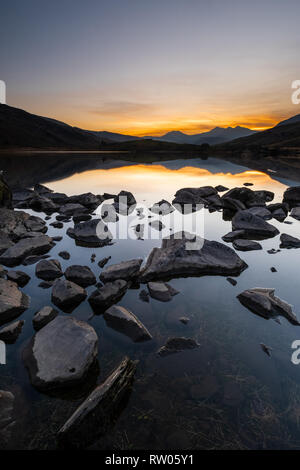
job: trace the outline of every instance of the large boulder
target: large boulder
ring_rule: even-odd
[[[16,211],[4,208],[0,208],[0,234],[6,234],[13,242],[17,241],[21,238],[27,237],[34,232],[45,232],[45,222],[41,219],[39,217],[31,216],[27,213],[22,211]]]
[[[263,239],[271,238],[279,234],[278,229],[261,218],[253,214],[248,210],[246,210],[237,212],[232,221],[232,227],[233,231],[242,230],[244,231],[244,237],[250,238],[254,238]]]
[[[119,332],[124,334],[130,338],[135,342],[139,342],[146,341],[152,339],[151,335],[144,325],[141,322],[132,312],[125,308],[121,306],[113,306],[105,311],[104,316],[107,325]]]
[[[69,202],[72,203],[79,204],[90,210],[94,210],[101,204],[102,200],[103,200],[101,196],[95,195],[89,192],[90,193],[86,193],[69,197]]]
[[[246,187],[237,187],[232,189],[222,196],[222,200],[225,201],[228,199],[230,200],[234,200],[238,201],[248,208],[259,206],[265,206],[266,202],[272,201],[274,197],[274,193],[268,191],[262,190],[258,191],[254,191]]]
[[[11,208],[12,208],[12,194],[10,189],[3,176],[3,172],[1,170],[0,175],[0,207]]]
[[[40,261],[37,263],[35,272],[37,277],[44,280],[53,280],[62,276],[63,276],[63,271],[62,273],[61,265],[59,261],[55,259],[47,260],[49,259],[44,259]]]
[[[172,202],[173,205],[182,206],[186,204],[195,206],[193,205],[201,204],[205,205],[209,202],[206,199],[207,197],[219,195],[216,189],[210,186],[203,186],[205,187],[193,188],[183,188],[177,191],[174,198]]]
[[[93,219],[88,221],[76,224],[73,228],[68,228],[67,233],[71,238],[75,239],[78,245],[100,247],[111,244],[112,239],[112,235],[105,223],[100,219]]]
[[[28,206],[32,209],[38,212],[43,212],[47,214],[51,214],[58,211],[59,207],[59,205],[54,203],[52,200],[47,197],[42,196],[36,193],[35,193],[33,197],[29,200]]]
[[[149,256],[145,267],[141,270],[139,279],[143,282],[155,280],[171,279],[177,277],[185,277],[207,275],[238,275],[248,266],[237,254],[233,249],[221,243],[214,241],[202,240],[199,248],[197,241],[193,241],[193,235],[185,233],[179,239],[177,234],[173,235],[168,239],[163,239],[161,248],[154,248]]]
[[[300,248],[300,239],[284,233],[285,234],[281,234],[280,238],[281,244],[280,243],[280,248]]]
[[[71,281],[79,285],[80,286],[85,287],[96,284],[96,278],[94,274],[88,266],[74,265],[72,265],[67,268],[65,272],[65,276],[67,280]]]
[[[54,245],[52,239],[46,235],[42,235],[37,237],[21,239],[21,240],[1,254],[0,259],[1,263],[7,266],[15,266],[21,263],[26,257],[33,255],[39,255],[44,254],[51,250]]]
[[[87,297],[87,293],[84,288],[72,282],[67,280],[57,279],[53,285],[52,294],[52,302],[57,306],[63,310],[67,311],[74,308],[80,304]]]
[[[132,212],[134,208],[136,205],[136,200],[134,196],[131,192],[126,191],[122,190],[118,195],[114,197],[114,205],[116,212],[117,212],[122,215],[127,215]]]
[[[58,316],[35,334],[30,343],[24,352],[24,361],[29,373],[30,378],[32,385],[41,390],[50,390],[68,386],[72,386],[84,380],[98,353],[98,338],[94,329],[85,322],[76,319],[72,317],[62,316]]]
[[[83,448],[91,444],[101,436],[105,434],[116,418],[124,407],[123,403],[131,389],[137,364],[137,361],[131,361],[129,358],[125,357],[120,364],[103,383],[97,386],[75,411],[58,432],[58,441],[65,447]]]
[[[286,190],[284,193],[283,198],[283,202],[289,204],[290,207],[292,207],[296,206],[300,204],[300,186],[295,186],[287,189]]]
[[[15,318],[16,318],[28,308],[30,303],[30,297],[20,291],[16,283],[11,281],[0,278],[0,325],[1,325]]]
[[[237,297],[242,304],[254,313],[262,317],[267,319],[271,318],[275,318],[278,316],[282,316],[286,318],[289,322],[295,325],[300,325],[300,324],[296,316],[292,310],[292,306],[274,295],[275,289],[267,288],[254,288],[246,290],[237,296]]]
[[[140,267],[143,261],[142,259],[134,259],[132,260],[124,261],[120,263],[108,266],[104,268],[100,275],[100,280],[103,282],[108,282],[118,280],[118,279],[131,280],[137,277],[139,273]]]
[[[122,298],[126,291],[128,287],[128,283],[125,281],[120,279],[115,281],[106,283],[105,285],[92,292],[88,300],[94,311],[101,313],[108,308],[116,303]]]

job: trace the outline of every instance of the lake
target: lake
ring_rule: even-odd
[[[283,250],[272,256],[267,250],[280,247],[279,236],[261,242],[263,250],[237,253],[250,266],[236,278],[238,284],[234,287],[223,276],[208,276],[173,279],[169,283],[180,292],[169,302],[160,302],[151,298],[148,304],[139,299],[139,293],[145,286],[129,289],[119,304],[131,310],[143,323],[153,336],[152,341],[136,344],[124,335],[109,328],[101,315],[94,315],[88,301],[82,303],[72,312],[73,316],[89,322],[97,332],[99,339],[99,369],[91,381],[71,391],[41,394],[32,387],[22,361],[22,351],[34,333],[32,322],[32,315],[45,305],[51,305],[51,290],[38,287],[40,280],[35,277],[35,265],[18,267],[31,276],[31,280],[22,290],[31,297],[31,307],[19,318],[26,320],[23,330],[16,344],[7,346],[7,366],[1,366],[0,388],[10,390],[15,394],[18,412],[18,424],[13,448],[40,449],[56,449],[56,432],[97,383],[101,383],[126,355],[139,361],[132,392],[115,424],[106,435],[92,444],[92,449],[294,449],[300,447],[300,367],[291,362],[292,342],[300,338],[300,329],[281,317],[280,323],[256,316],[240,304],[236,296],[245,289],[256,287],[274,287],[278,296],[292,305],[300,318],[299,250]],[[173,160],[149,164],[139,164],[109,160],[81,165],[50,166],[34,172],[22,164],[22,172],[11,156],[7,169],[18,168],[18,181],[25,181],[28,185],[41,182],[53,190],[71,195],[89,192],[96,194],[110,193],[116,194],[123,190],[131,191],[139,204],[149,207],[163,198],[171,202],[177,190],[186,187],[214,186],[222,184],[230,189],[251,182],[251,189],[263,189],[275,192],[274,202],[281,202],[283,193],[288,186],[295,185],[292,181],[224,161],[211,158],[207,160],[195,159]],[[74,241],[66,235],[66,230],[74,224],[69,222],[61,229],[49,228],[47,234],[51,236],[63,235],[63,239],[50,252],[51,258],[60,260],[63,270],[70,264],[88,265],[98,278],[101,271],[97,263],[102,257],[111,256],[110,264],[135,258],[146,259],[153,247],[161,245],[161,239],[132,240],[114,240],[113,245],[100,248],[77,247]],[[204,212],[204,238],[222,242],[222,236],[231,230],[231,222],[223,220],[222,212]],[[163,357],[157,356],[157,351],[169,337],[175,336],[192,337],[200,343],[200,348]],[[287,216],[290,225],[272,219],[271,223],[282,233],[299,236],[299,222]],[[64,250],[70,251],[71,259],[66,261],[58,257],[58,253]],[[260,342],[272,347],[271,358],[261,350]],[[189,322],[185,325],[178,319],[188,316]],[[92,253],[96,253],[96,263],[91,261]],[[44,218],[46,214],[29,212]],[[47,223],[54,222],[55,213]],[[271,272],[271,267],[275,267],[278,272]],[[89,294],[95,287],[88,287]]]

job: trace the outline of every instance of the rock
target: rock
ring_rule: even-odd
[[[26,207],[26,203],[32,199],[35,193],[31,190],[26,188],[19,188],[14,190],[13,191],[12,195],[13,201],[13,205],[16,205],[23,202]]]
[[[30,235],[32,228],[36,228],[37,220],[39,227],[44,227],[44,222],[41,218],[31,216],[27,213],[22,211],[16,211],[4,208],[0,208],[0,231],[1,235],[6,234],[11,241],[15,242],[19,240],[23,237]]]
[[[103,258],[98,262],[98,266],[101,268],[103,268],[111,258],[111,256],[108,256],[110,257]]]
[[[176,295],[172,290],[169,285],[163,282],[149,282],[148,285],[148,289],[151,297],[157,300],[164,302],[166,302],[171,300],[173,295]]]
[[[102,220],[106,223],[116,223],[119,219],[115,206],[112,204],[102,204],[101,207],[101,216]]]
[[[254,215],[247,210],[237,212],[232,221],[232,227],[233,231],[240,230],[244,230],[245,234],[248,238],[256,238],[263,239],[270,238],[276,236],[279,232],[277,228],[270,224],[260,217]]]
[[[50,390],[74,385],[84,380],[98,353],[98,339],[95,330],[85,322],[76,319],[72,317],[62,316],[58,316],[37,332],[24,352],[24,361],[29,373],[30,378],[32,385],[41,390]]]
[[[109,428],[123,408],[123,404],[131,388],[137,364],[137,361],[132,362],[129,358],[125,357],[120,364],[102,384],[98,385],[76,410],[58,432],[58,439],[61,444],[66,447],[83,448],[89,446],[102,435],[106,434]]]
[[[69,260],[71,255],[70,254],[70,253],[66,251],[61,251],[63,252],[59,252],[58,255],[59,256],[65,260]]]
[[[81,214],[87,211],[87,210],[83,205],[74,203],[69,203],[65,205],[64,205],[59,208],[59,212],[67,217],[76,215],[76,213],[81,213]]]
[[[87,221],[91,220],[92,216],[88,214],[78,214],[73,216],[73,221],[75,224],[78,223],[85,221]]]
[[[37,237],[23,239],[18,242],[13,246],[7,249],[0,257],[0,262],[7,266],[15,266],[19,264],[27,257],[31,255],[38,255],[46,253],[53,247],[53,243],[52,239],[46,235],[42,235]]]
[[[272,218],[272,213],[265,207],[251,207],[251,208],[247,210],[254,215],[255,215],[264,219],[264,220],[268,220]]]
[[[233,212],[236,212],[240,210],[244,210],[246,209],[246,205],[242,202],[238,200],[228,197],[226,198],[222,197],[223,206],[224,208]]]
[[[222,196],[222,199],[225,203],[225,199],[238,200],[248,208],[256,206],[264,206],[267,201],[272,201],[274,197],[274,193],[267,191],[254,191],[246,187],[238,187],[232,189]]]
[[[281,251],[282,250],[278,249],[277,250],[273,248],[269,250],[267,250],[268,255],[269,254],[275,254]]]
[[[253,183],[247,182],[243,184],[244,186],[248,187],[253,186]]]
[[[51,193],[54,191],[45,186],[40,184],[35,184],[34,189],[35,192],[41,195]]]
[[[107,283],[103,286],[99,287],[97,290],[93,291],[88,300],[93,309],[96,313],[100,312],[101,313],[116,303],[122,298],[126,291],[128,287],[128,283],[125,281],[120,279],[115,281]]]
[[[300,248],[300,239],[284,233],[285,234],[281,234],[280,238],[281,244],[280,243],[280,248]]]
[[[80,223],[75,225],[74,228],[68,228],[67,233],[70,237],[75,239],[78,244],[82,244],[86,246],[91,246],[100,247],[105,246],[111,244],[112,236],[111,232],[108,229],[106,224],[100,219],[92,219],[92,220],[85,222]]]
[[[205,205],[209,203],[205,199],[211,196],[217,195],[217,190],[210,186],[206,186],[198,188],[185,188],[181,189],[176,192],[175,197],[172,202],[172,204],[177,206],[176,209],[178,209],[186,204],[194,206],[197,205]]]
[[[69,200],[68,196],[64,193],[48,193],[47,192],[46,197],[52,201],[57,205],[63,205],[67,204]]]
[[[59,229],[63,228],[64,224],[62,222],[54,221],[56,222],[51,222],[53,223],[49,224],[55,228]]]
[[[139,296],[140,300],[144,301],[145,302],[149,303],[149,293],[144,289],[140,291]]]
[[[15,409],[14,405],[15,399],[14,395],[8,391],[0,390],[0,446],[1,450],[8,449],[11,437],[16,423],[15,418]]]
[[[219,185],[215,187],[216,191],[219,192],[224,192],[229,190],[230,189],[222,185]]]
[[[123,215],[127,215],[131,212],[132,212],[134,208],[136,205],[136,200],[132,193],[127,191],[121,191],[114,199],[114,205],[116,212]]]
[[[295,219],[298,220],[300,220],[300,207],[294,207],[291,212],[290,216]]]
[[[143,261],[142,259],[132,259],[134,260],[123,261],[123,262],[105,267],[99,276],[101,281],[105,283],[106,282],[113,281],[119,279],[129,280],[133,279],[137,277],[139,273],[140,267]]]
[[[0,340],[3,341],[8,344],[12,344],[15,343],[19,336],[22,330],[23,324],[24,326],[24,322],[23,320],[19,320],[4,327],[0,329]]]
[[[287,189],[284,193],[283,198],[283,202],[289,204],[290,207],[297,206],[299,203],[300,205],[300,186],[294,186],[296,187],[291,187]]]
[[[32,320],[34,329],[37,331],[39,330],[46,325],[56,318],[59,312],[50,306],[46,306],[37,312],[36,312]]]
[[[242,304],[254,313],[262,317],[267,319],[279,316],[283,316],[291,323],[295,325],[300,325],[298,320],[292,310],[292,306],[287,303],[274,295],[275,289],[265,288],[256,288],[252,289],[246,290],[237,296],[237,297]]]
[[[140,273],[140,281],[145,282],[177,277],[208,275],[238,275],[248,266],[237,254],[233,249],[219,242],[204,240],[203,245],[199,250],[197,240],[192,242],[193,236],[187,233],[183,234],[181,239],[178,239],[178,233],[173,235],[168,239],[163,239],[161,248],[154,248],[150,254],[146,264]],[[186,249],[195,247],[195,249]]]
[[[280,222],[283,222],[285,219],[287,215],[286,214],[283,210],[284,209],[278,209],[272,212],[272,217]]]
[[[67,310],[76,306],[80,304],[87,296],[85,289],[72,282],[67,280],[57,279],[53,285],[52,294],[52,302],[57,306],[63,310]]]
[[[191,320],[187,317],[180,317],[179,320],[180,322],[186,325]]]
[[[149,222],[149,226],[151,226],[151,228],[156,229],[154,230],[161,231],[164,227],[165,229],[165,225],[159,220],[154,220]]]
[[[30,280],[31,279],[29,275],[28,274],[21,271],[19,271],[9,270],[7,273],[7,279],[14,282],[20,287],[24,287]]]
[[[43,212],[47,214],[51,214],[58,211],[59,207],[59,205],[54,203],[52,200],[46,197],[35,194],[34,196],[29,202],[28,206],[32,209],[38,212]]]
[[[4,252],[9,248],[15,244],[13,242],[9,237],[4,231],[0,230],[0,255]]]
[[[52,260],[40,260],[36,266],[35,273],[38,278],[45,280],[53,280],[62,276],[63,276],[63,273],[61,269],[61,265],[59,261],[54,259],[50,259]]]
[[[37,286],[42,288],[44,289],[47,289],[53,286],[54,282],[55,281],[43,281]]]
[[[50,257],[49,255],[34,255],[25,258],[22,263],[24,266],[36,264],[38,262],[43,259],[46,259]]]
[[[78,195],[72,196],[69,198],[69,202],[82,205],[83,206],[89,210],[95,210],[101,203],[104,199],[100,196],[95,195],[89,192],[90,193],[86,193]]]
[[[243,230],[238,230],[236,231],[230,232],[223,236],[222,239],[226,242],[232,242],[237,239],[242,239],[246,234],[247,233]]]
[[[237,281],[234,279],[229,277],[225,279],[232,285],[235,286],[237,285]]]
[[[8,185],[4,179],[3,172],[0,172],[0,207],[2,207],[10,209],[12,208],[12,194],[10,189]]]
[[[139,342],[146,341],[152,339],[152,336],[146,328],[138,319],[132,312],[123,307],[119,306],[113,306],[106,310],[104,314],[104,318],[108,326],[114,329],[119,332],[124,334],[130,338],[135,342]]]
[[[3,279],[5,278],[7,274],[7,270],[4,269],[3,266],[0,265],[0,278]]]
[[[150,211],[156,214],[161,215],[167,215],[173,212],[174,210],[174,209],[171,204],[167,201],[165,200],[161,200],[153,205],[150,209]]]
[[[66,222],[70,221],[70,217],[65,215],[58,214],[56,217],[56,220],[60,222]]]
[[[0,325],[1,325],[17,317],[22,313],[29,307],[30,301],[30,297],[23,293],[19,290],[17,284],[11,281],[3,279],[0,279]]]
[[[272,273],[273,271],[273,273],[277,272],[277,269],[275,267],[271,267],[270,269]]]
[[[169,338],[164,346],[162,347],[158,350],[158,354],[161,356],[165,356],[185,350],[189,350],[197,348],[200,346],[194,339],[190,338],[178,337],[174,337],[176,338]]]
[[[260,244],[257,242],[249,240],[239,239],[237,239],[233,241],[233,245],[236,250],[243,251],[248,251],[261,250],[262,248],[261,244]]]
[[[92,285],[96,283],[96,278],[94,274],[88,266],[72,265],[67,268],[65,272],[65,276],[68,280],[73,282],[79,285],[79,286],[86,287]]]

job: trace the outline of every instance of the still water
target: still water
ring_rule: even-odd
[[[72,315],[89,322],[96,330],[99,338],[99,372],[92,383],[88,383],[71,393],[57,393],[51,396],[39,393],[31,386],[22,361],[22,351],[33,334],[32,315],[44,305],[51,305],[51,289],[44,290],[38,287],[40,281],[34,276],[35,266],[19,267],[31,276],[31,282],[22,290],[31,296],[31,306],[20,318],[25,319],[24,329],[16,344],[7,346],[7,366],[1,366],[0,388],[11,390],[16,396],[18,411],[18,426],[15,435],[14,448],[51,449],[56,447],[55,435],[57,431],[95,384],[102,382],[126,354],[139,362],[133,389],[123,411],[110,431],[90,447],[96,449],[259,449],[300,448],[300,366],[291,364],[292,341],[300,338],[300,329],[281,318],[281,324],[255,316],[240,304],[236,296],[245,289],[256,287],[271,287],[276,289],[276,294],[294,306],[295,313],[300,317],[299,250],[284,250],[274,255],[266,253],[269,248],[279,248],[279,236],[262,242],[263,251],[239,253],[249,266],[237,279],[237,285],[233,286],[222,276],[176,279],[169,283],[181,292],[166,304],[150,298],[150,304],[139,300],[139,289],[129,289],[119,303],[132,311],[145,325],[153,336],[153,340],[144,344],[134,344],[129,338],[109,328],[101,316],[95,316],[87,300],[73,311]],[[293,182],[276,178],[276,174],[267,174],[215,159],[206,160],[181,160],[151,164],[120,164],[78,172],[43,182],[53,190],[71,195],[87,192],[116,194],[121,190],[131,191],[139,203],[149,206],[162,199],[172,201],[177,190],[184,187],[215,186],[221,184],[230,188],[241,186],[246,182],[253,183],[252,189],[265,189],[275,192],[274,202],[281,201],[283,192]],[[78,247],[65,233],[72,223],[65,223],[63,229],[55,229],[49,225],[48,235],[52,236],[63,235],[63,239],[50,252],[51,258],[59,258],[63,269],[72,264],[88,265],[98,277],[101,271],[97,264],[102,257],[111,256],[110,263],[141,257],[145,260],[154,246],[160,246],[161,240],[115,240],[113,245],[101,248]],[[157,356],[156,351],[172,336],[194,337],[200,344],[200,348],[164,357]],[[220,212],[209,213],[205,210],[205,235],[207,239],[221,241],[221,237],[231,230],[231,223],[223,220]],[[271,221],[281,232],[299,236],[299,222],[288,217],[292,225]],[[67,262],[58,257],[58,251],[70,251],[71,259]],[[260,342],[272,347],[272,357],[268,357],[261,349]],[[191,319],[187,325],[182,324],[179,320],[183,315]],[[91,262],[91,253],[96,253],[96,262]],[[270,267],[276,267],[277,272],[271,272]],[[95,288],[89,287],[88,294]],[[55,213],[49,222],[55,220]]]

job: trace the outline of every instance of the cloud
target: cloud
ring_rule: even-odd
[[[89,113],[102,116],[108,116],[121,118],[128,117],[137,117],[143,115],[154,112],[158,109],[155,105],[148,103],[141,103],[132,101],[115,101],[106,101],[95,107],[87,109]]]

